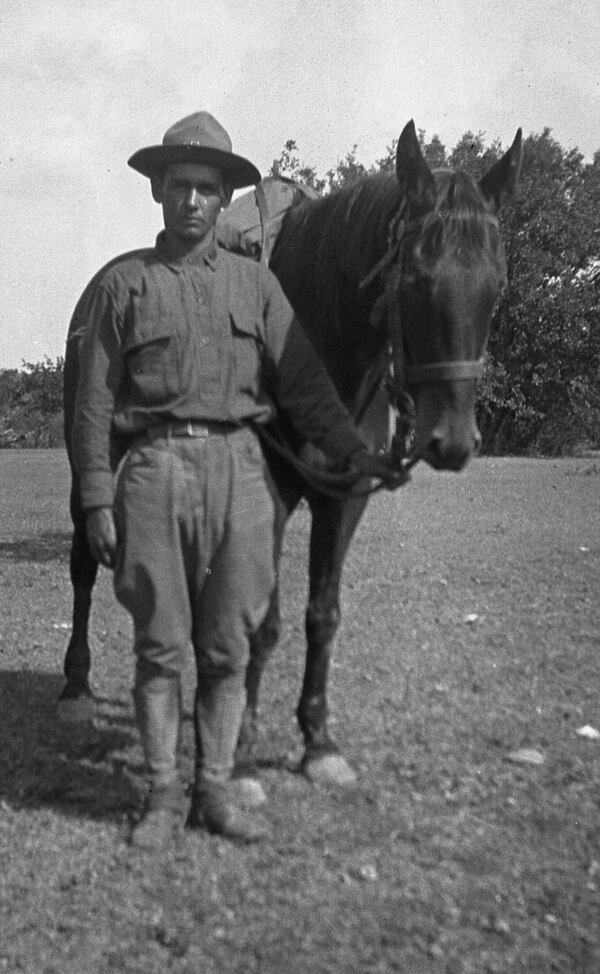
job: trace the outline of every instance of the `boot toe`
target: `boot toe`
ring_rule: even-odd
[[[178,824],[178,816],[170,809],[156,809],[147,811],[140,820],[131,830],[129,841],[131,846],[137,849],[151,851],[162,851],[173,841]]]
[[[131,845],[139,849],[156,850],[162,850],[173,841],[177,830],[182,826],[183,812],[184,791],[181,783],[177,781],[169,785],[152,789],[146,801],[141,818],[132,828],[129,839]]]
[[[209,789],[194,794],[187,824],[189,828],[204,828],[211,833],[243,843],[257,842],[268,837],[270,833],[269,823],[263,816],[247,808],[243,808],[231,799],[225,787],[221,786],[216,789]]]

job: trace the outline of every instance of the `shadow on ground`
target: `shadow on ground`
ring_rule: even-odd
[[[61,723],[57,721],[55,707],[64,680],[57,674],[22,671],[0,671],[0,712],[2,716],[2,746],[0,750],[0,799],[14,808],[40,809],[49,807],[63,814],[105,820],[120,820],[139,806],[139,793],[132,778],[141,770],[131,759],[131,750],[136,738],[132,717],[121,701],[100,699],[93,728]]]
[[[43,563],[58,559],[62,560],[68,557],[71,544],[71,535],[63,532],[49,532],[34,536],[30,536],[8,541],[0,541],[0,561],[15,562],[32,562]]]

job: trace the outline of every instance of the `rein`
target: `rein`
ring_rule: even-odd
[[[378,480],[363,488],[355,489],[357,484],[365,479],[365,475],[351,470],[337,473],[326,471],[304,462],[290,449],[277,427],[271,429],[261,424],[255,423],[252,427],[267,447],[271,449],[292,466],[313,489],[335,500],[343,500],[349,497],[367,497],[377,492],[385,486],[384,480]],[[406,481],[410,470],[418,461],[416,457],[398,463],[395,467],[400,473],[406,473]]]

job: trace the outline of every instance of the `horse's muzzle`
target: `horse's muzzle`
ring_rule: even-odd
[[[475,426],[466,436],[446,436],[434,433],[425,446],[419,450],[420,458],[437,470],[461,471],[471,458],[479,453],[481,445],[481,435]]]

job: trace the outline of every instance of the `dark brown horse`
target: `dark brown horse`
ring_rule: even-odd
[[[481,443],[474,416],[476,381],[480,377],[493,308],[506,280],[506,267],[496,214],[503,199],[515,190],[521,162],[521,130],[508,151],[478,183],[462,172],[430,171],[422,155],[412,121],[404,129],[398,142],[395,174],[371,176],[321,199],[303,201],[287,213],[270,264],[340,393],[371,446],[384,451],[388,445],[390,405],[400,411],[400,440],[403,444],[410,429],[411,456],[397,461],[408,466],[421,459],[437,469],[461,470]],[[278,495],[278,525],[275,542],[278,560],[286,521],[303,496],[308,500],[312,515],[309,600],[306,615],[307,651],[304,678],[297,713],[305,744],[303,770],[311,777],[343,784],[355,777],[328,733],[326,692],[331,645],[340,620],[339,596],[342,568],[351,539],[369,495],[329,476],[324,490],[273,440],[265,445]],[[65,659],[66,686],[61,697],[62,710],[85,712],[91,705],[87,632],[91,595],[97,567],[89,552],[74,473],[71,502],[74,530],[70,564],[74,595],[73,631]],[[260,678],[280,632],[277,591],[263,624],[252,640],[247,680],[247,707],[238,750],[238,771],[253,769]],[[77,378],[77,339],[68,342],[65,366],[65,409],[67,446]],[[306,445],[296,442],[282,417],[279,428],[297,456],[318,465],[322,459]],[[85,293],[74,315],[70,335],[76,335],[85,324]]]

